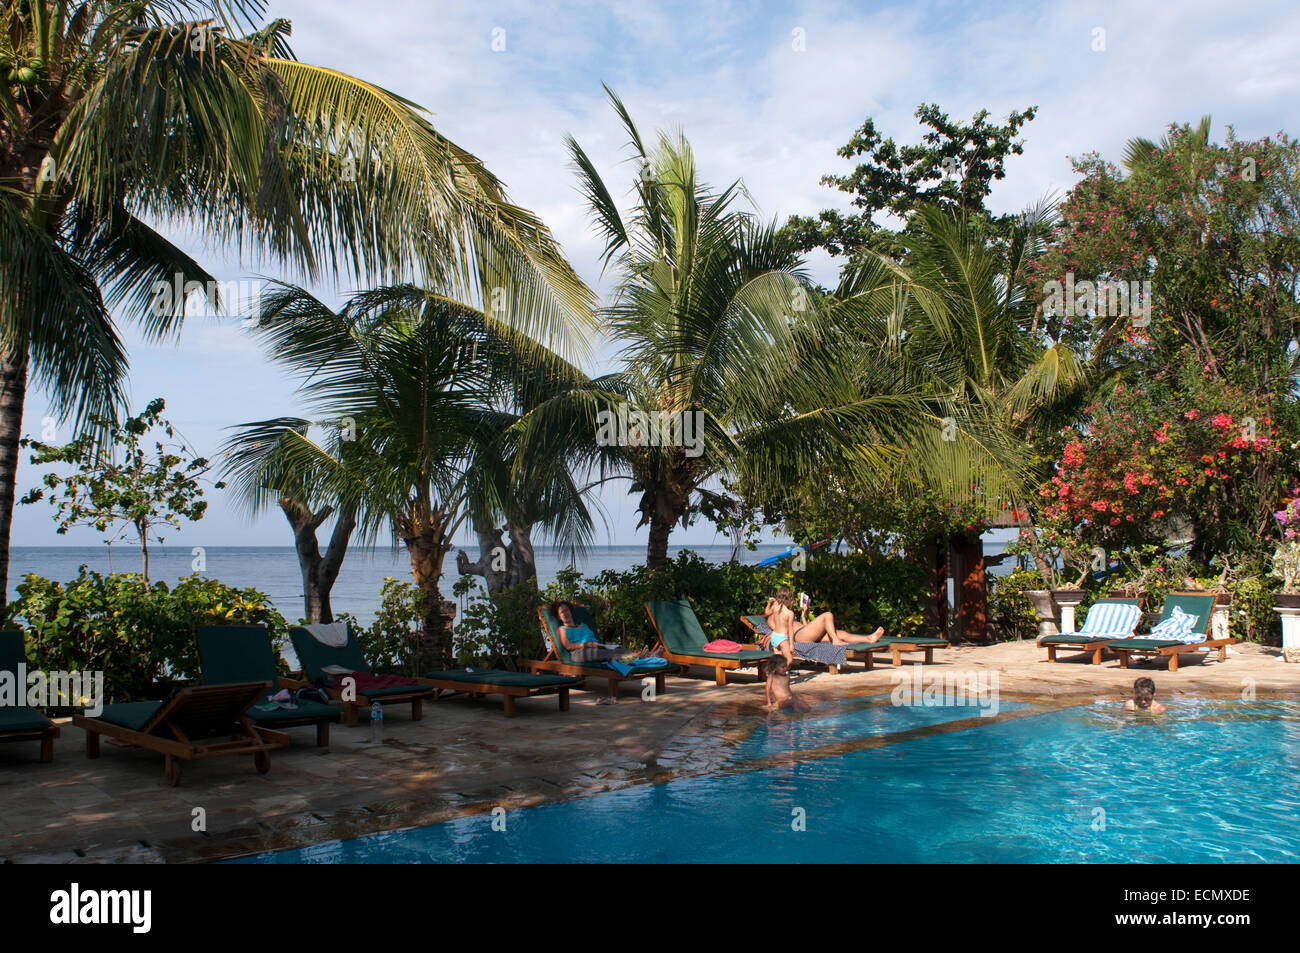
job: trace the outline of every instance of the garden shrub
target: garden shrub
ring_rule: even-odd
[[[146,585],[142,576],[135,573],[100,574],[82,567],[77,578],[64,584],[29,573],[17,587],[18,597],[5,607],[5,624],[25,631],[28,663],[44,670],[104,671],[105,697],[110,702],[136,700],[164,695],[172,682],[197,679],[200,674],[193,630],[196,625],[257,624],[268,626],[277,645],[283,644],[288,624],[263,593],[251,588],[239,589],[196,574],[179,580],[173,588],[161,581]]]

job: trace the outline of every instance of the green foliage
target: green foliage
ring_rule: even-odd
[[[463,603],[454,632],[454,648],[457,665],[479,665],[512,669],[517,658],[538,658],[545,653],[536,609],[543,601],[534,579],[523,581],[488,594],[473,575],[461,576],[453,590]]]
[[[1017,568],[1005,576],[988,575],[987,609],[988,613],[988,635],[995,641],[1008,641],[1034,638],[1037,633],[1037,617],[1028,599],[1024,594],[1028,590],[1043,589],[1043,580],[1037,571]]]
[[[1016,137],[1022,126],[1033,119],[1038,107],[1010,113],[1005,126],[988,122],[988,110],[977,111],[968,125],[953,121],[935,105],[922,103],[914,114],[927,129],[920,144],[899,146],[892,138],[884,140],[870,117],[837,154],[846,160],[867,156],[849,175],[825,175],[820,182],[853,196],[854,214],[845,215],[835,210],[824,210],[815,218],[792,216],[785,228],[800,249],[824,248],[831,254],[856,258],[871,250],[897,257],[903,252],[896,233],[887,230],[872,217],[885,212],[906,219],[920,204],[932,204],[970,214],[993,232],[1009,218],[991,219],[983,208],[993,181],[1003,179],[1006,156],[1023,154],[1023,142]]]
[[[383,583],[380,608],[373,623],[368,628],[361,627],[347,614],[337,615],[336,620],[346,620],[356,635],[362,652],[375,671],[415,676],[424,675],[422,661],[422,630],[425,602],[425,594],[418,586],[388,576]]]
[[[148,584],[148,544],[151,538],[162,544],[163,540],[156,527],[169,526],[179,529],[184,521],[201,520],[207,508],[200,479],[211,468],[207,459],[195,455],[188,446],[177,442],[172,425],[160,416],[165,405],[162,398],[154,398],[141,413],[119,424],[107,418],[91,416],[92,430],[63,446],[54,446],[24,437],[19,446],[32,448],[31,464],[38,466],[61,465],[74,468],[70,475],[48,472],[42,477],[42,487],[33,488],[19,501],[24,504],[38,502],[50,491],[49,502],[56,507],[56,532],[62,535],[75,526],[90,527],[103,534],[117,529],[111,543],[133,529],[144,555],[143,570],[144,582]],[[151,451],[141,445],[157,429],[168,442],[155,438]],[[107,435],[105,441],[98,440],[97,429]],[[225,483],[215,482],[214,489],[222,489]]]
[[[210,624],[258,624],[267,626],[277,644],[281,644],[287,632],[286,620],[271,605],[266,595],[252,588],[238,589],[196,574],[179,580],[173,589],[163,582],[146,584],[142,576],[134,573],[101,575],[82,567],[77,579],[61,584],[30,573],[18,586],[18,598],[5,607],[5,623],[26,631],[29,662],[47,670],[104,671],[106,699],[114,702],[159,697],[159,681],[195,679],[200,675],[193,627]]]

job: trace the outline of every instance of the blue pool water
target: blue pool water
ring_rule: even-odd
[[[489,813],[428,827],[384,833],[241,859],[245,863],[455,862],[1295,862],[1300,858],[1300,705],[1287,702],[1174,704],[1166,716],[1136,715],[1114,707],[1080,707],[998,721],[978,719],[968,728],[820,758],[806,746],[809,740],[844,741],[916,725],[917,716],[938,722],[972,714],[886,707],[846,708],[841,705],[797,728],[787,716],[775,716],[736,751],[731,765],[796,744],[805,756],[795,763],[636,787],[508,813],[504,831],[494,831]],[[793,829],[801,815],[806,830]]]

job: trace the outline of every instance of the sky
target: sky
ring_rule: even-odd
[[[741,178],[762,216],[782,221],[790,214],[849,207],[848,196],[818,184],[823,174],[848,172],[852,165],[835,154],[869,115],[886,137],[914,143],[922,134],[913,114],[919,103],[936,103],[955,120],[988,109],[994,122],[1034,104],[1039,116],[1024,129],[1025,154],[1011,158],[988,203],[995,212],[1016,211],[1074,183],[1069,157],[1095,151],[1116,162],[1129,138],[1162,136],[1168,124],[1212,115],[1217,139],[1230,123],[1242,138],[1300,129],[1300,5],[1284,3],[1018,3],[668,2],[413,2],[409,0],[269,0],[267,15],[293,21],[292,46],[299,59],[361,76],[426,107],[439,131],[479,157],[505,184],[513,200],[541,215],[581,276],[601,293],[610,286],[562,140],[574,134],[620,196],[632,173],[621,128],[600,86],[605,82],[622,96],[644,136],[655,129],[682,129],[693,144],[702,177],[718,187]],[[131,409],[158,395],[166,399],[168,417],[199,452],[213,456],[233,423],[307,412],[290,379],[267,361],[236,319],[190,318],[177,342],[145,343],[124,314],[122,328],[131,355]],[[203,521],[167,534],[168,545],[292,545],[290,530],[278,509],[255,518],[227,491],[209,491],[210,509]],[[94,545],[101,536],[85,529],[56,536],[50,505],[17,506],[12,545]],[[645,544],[625,482],[612,484],[598,498],[605,515],[597,543]],[[187,247],[222,281],[277,274],[273,266],[183,238]],[[39,437],[49,414],[47,397],[34,386],[28,396],[23,432]],[[673,543],[721,542],[710,524],[675,531]],[[834,284],[837,262],[815,253],[809,267],[819,283]],[[18,476],[19,496],[40,479],[25,457]],[[356,290],[346,285],[314,289],[328,299]],[[604,369],[608,348],[587,369]]]

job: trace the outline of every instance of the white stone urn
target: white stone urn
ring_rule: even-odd
[[[1026,590],[1025,595],[1029,600],[1038,618],[1038,638],[1043,638],[1059,634],[1060,630],[1057,624],[1057,607],[1053,600],[1051,590]]]
[[[1052,600],[1060,611],[1060,633],[1065,634],[1071,634],[1076,631],[1075,618],[1075,609],[1084,599],[1086,594],[1083,590],[1075,589],[1055,589],[1050,591]]]
[[[1290,593],[1277,593],[1274,598],[1274,609],[1281,617],[1283,632],[1282,648],[1284,658],[1289,662],[1300,662],[1300,594]]]

